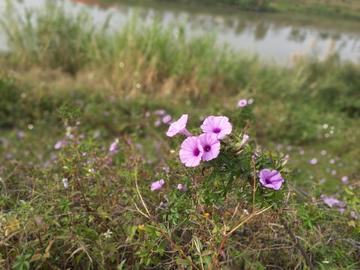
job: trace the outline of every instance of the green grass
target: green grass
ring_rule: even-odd
[[[335,54],[320,62],[314,57],[307,59],[298,56],[289,67],[260,61],[243,53],[217,49],[214,45],[214,38],[206,36],[186,41],[182,26],[164,28],[158,22],[145,28],[135,18],[119,32],[111,33],[105,27],[94,27],[87,13],[72,17],[49,5],[46,10],[29,11],[27,19],[20,20],[10,6],[2,22],[8,36],[10,51],[1,55],[0,94],[0,134],[1,219],[7,242],[0,245],[1,263],[7,268],[26,269],[28,263],[33,268],[51,269],[70,267],[74,269],[116,269],[125,259],[125,266],[131,269],[136,265],[143,270],[146,263],[158,269],[174,269],[185,262],[149,220],[141,215],[142,208],[134,183],[136,174],[142,195],[150,201],[151,213],[164,230],[200,265],[195,244],[186,240],[187,231],[201,242],[205,261],[211,260],[224,237],[210,226],[204,214],[211,213],[211,220],[220,227],[229,222],[228,215],[215,212],[211,205],[172,190],[180,180],[190,184],[190,175],[200,182],[211,175],[209,169],[184,171],[170,149],[178,150],[182,138],[170,139],[164,135],[168,128],[166,124],[155,125],[163,119],[155,111],[163,110],[175,120],[185,113],[190,114],[188,127],[197,127],[203,122],[199,118],[211,115],[227,115],[238,132],[245,129],[251,138],[247,151],[266,147],[268,157],[290,154],[289,171],[285,170],[287,191],[285,207],[273,208],[241,227],[241,233],[230,237],[224,247],[229,262],[223,264],[224,268],[262,269],[269,264],[292,269],[306,264],[280,224],[280,217],[288,220],[318,269],[357,269],[358,251],[343,241],[330,238],[336,236],[360,241],[359,222],[349,215],[358,204],[359,176],[359,160],[360,72],[359,65],[341,61]],[[166,178],[168,195],[181,211],[158,212],[154,205],[164,201],[162,195],[148,191],[151,182]],[[344,214],[325,206],[319,196],[324,193],[334,196],[347,204]],[[239,201],[241,209],[247,207],[244,201],[231,193],[222,207],[237,219],[240,215],[234,211]],[[238,99],[254,99],[253,104],[237,109]],[[354,191],[347,189],[340,179],[347,175]],[[117,139],[119,152],[108,152],[109,146]],[[62,178],[69,178],[69,191],[63,189]],[[183,215],[194,222],[179,223]],[[107,229],[113,232],[112,238],[104,239]],[[167,174],[163,167],[171,167],[174,174]],[[60,150],[53,148],[60,140],[63,144]],[[312,158],[319,159],[316,165],[309,164]],[[70,120],[78,125],[69,129]],[[328,151],[326,156],[319,154],[323,150]],[[35,23],[30,19],[36,14]]]

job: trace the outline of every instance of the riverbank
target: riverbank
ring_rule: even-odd
[[[175,242],[199,269],[210,266],[212,260],[227,269],[246,268],[253,269],[274,266],[285,268],[305,267],[304,259],[281,224],[288,221],[292,230],[316,267],[322,269],[330,265],[340,269],[359,263],[358,249],[346,243],[358,240],[359,226],[357,207],[359,200],[359,129],[360,106],[359,102],[360,70],[358,65],[341,59],[330,50],[326,59],[321,61],[301,55],[293,55],[291,65],[287,67],[264,62],[243,52],[220,50],[214,43],[214,37],[202,36],[187,40],[181,27],[165,27],[157,23],[145,27],[135,18],[119,32],[109,33],[106,26],[94,28],[92,18],[84,12],[74,17],[51,5],[44,11],[36,11],[36,22],[29,20],[20,21],[13,9],[8,11],[4,23],[10,50],[0,54],[0,162],[1,212],[6,238],[0,250],[3,264],[8,268],[30,268],[127,269],[152,267],[156,269],[175,269],[189,264],[168,239]],[[209,177],[207,190],[217,194],[229,174],[219,165],[222,175],[211,177],[211,167],[185,168],[178,159],[182,137],[166,137],[170,121],[176,121],[184,113],[189,115],[187,126],[195,135],[205,117],[223,115],[228,117],[237,135],[244,131],[250,138],[247,147],[240,158],[251,159],[255,150],[262,155],[268,166],[278,169],[286,180],[280,193],[266,191],[265,198],[271,198],[268,210],[240,228],[224,242],[223,234],[260,207],[259,203],[253,208],[252,189],[239,177],[219,205],[200,199],[204,189],[195,190]],[[151,184],[164,178],[165,184],[161,190],[150,190]],[[179,182],[189,187],[188,193],[177,189]],[[246,101],[246,106],[238,106],[240,100]],[[218,249],[222,258],[214,259]],[[281,169],[287,158],[286,170]],[[256,191],[259,199],[264,193]]]
[[[340,18],[359,21],[360,19],[360,3],[356,1],[344,1],[340,0],[322,1],[322,2],[310,0],[299,1],[299,0],[294,1],[282,0],[256,0],[244,1],[222,0],[199,0],[195,1],[181,0],[137,0],[133,1],[123,0],[120,2],[136,5],[149,5],[153,6],[161,3],[186,7],[201,7],[210,9],[214,8],[226,10],[232,10],[236,9],[244,11],[252,11],[268,13],[291,14],[298,16],[295,14],[303,14],[310,15],[327,18]],[[108,6],[112,4],[116,4],[116,0],[100,0],[96,2]],[[81,1],[85,3],[94,4],[94,2]]]

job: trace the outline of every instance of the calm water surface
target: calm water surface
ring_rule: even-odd
[[[315,54],[320,58],[325,57],[330,50],[337,53],[343,58],[356,62],[360,62],[360,22],[350,22],[351,26],[340,29],[336,20],[323,27],[316,23],[316,18],[313,23],[298,23],[294,23],[287,20],[275,19],[273,15],[266,14],[216,11],[209,12],[200,8],[184,9],[184,7],[158,5],[154,6],[138,6],[120,2],[109,6],[99,5],[93,0],[63,0],[56,3],[63,4],[68,13],[76,13],[83,9],[87,10],[93,18],[95,24],[100,24],[112,13],[111,28],[115,30],[120,29],[137,11],[140,20],[146,24],[150,24],[156,19],[160,20],[164,25],[180,24],[185,27],[185,32],[188,37],[200,36],[206,34],[216,34],[216,42],[220,47],[227,43],[231,48],[248,53],[255,53],[266,60],[273,59],[281,63],[286,62],[294,54],[311,55]],[[40,8],[45,5],[46,0],[13,0],[18,9],[22,14],[26,6]],[[0,32],[0,50],[6,50],[6,37],[4,32]],[[5,0],[0,0],[0,8],[4,11]]]

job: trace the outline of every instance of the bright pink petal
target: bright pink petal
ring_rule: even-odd
[[[177,121],[172,123],[169,128],[168,132],[166,134],[167,136],[172,137],[177,134],[180,133],[185,134],[183,135],[190,136],[187,134],[191,134],[186,130],[186,124],[188,119],[188,115],[186,114],[185,114],[181,116],[181,118]]]
[[[271,172],[270,169],[264,169],[260,171],[260,176],[259,174],[261,180],[265,181],[265,180]],[[264,184],[267,182],[262,183]]]
[[[204,152],[203,157],[202,155],[202,160],[207,161],[211,160],[215,158],[219,155],[220,149],[220,142],[217,138],[213,133],[206,133],[199,136],[199,140],[203,148]]]
[[[189,167],[193,167],[199,165],[203,154],[203,148],[200,143],[199,139],[196,137],[188,137],[188,138],[184,140],[181,146],[181,148],[179,152],[180,159],[182,163]]]

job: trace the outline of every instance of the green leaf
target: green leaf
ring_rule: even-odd
[[[149,252],[147,251],[143,251],[137,256],[141,257],[145,257],[149,255]]]
[[[265,197],[269,197],[273,195],[274,193],[274,191],[270,192],[262,195]]]
[[[185,259],[177,259],[176,262],[177,264],[182,265],[186,265],[187,266],[191,264]]]
[[[122,261],[117,267],[118,270],[122,270],[124,265],[126,261],[126,259]]]
[[[354,191],[349,188],[346,186],[345,185],[345,189],[346,193],[352,196],[356,195],[355,194]]]
[[[153,233],[155,232],[155,228],[150,226],[144,226],[143,229],[145,231],[152,234]]]
[[[35,261],[36,261],[42,258],[42,254],[36,254],[32,256],[32,257],[29,261],[29,263]]]

